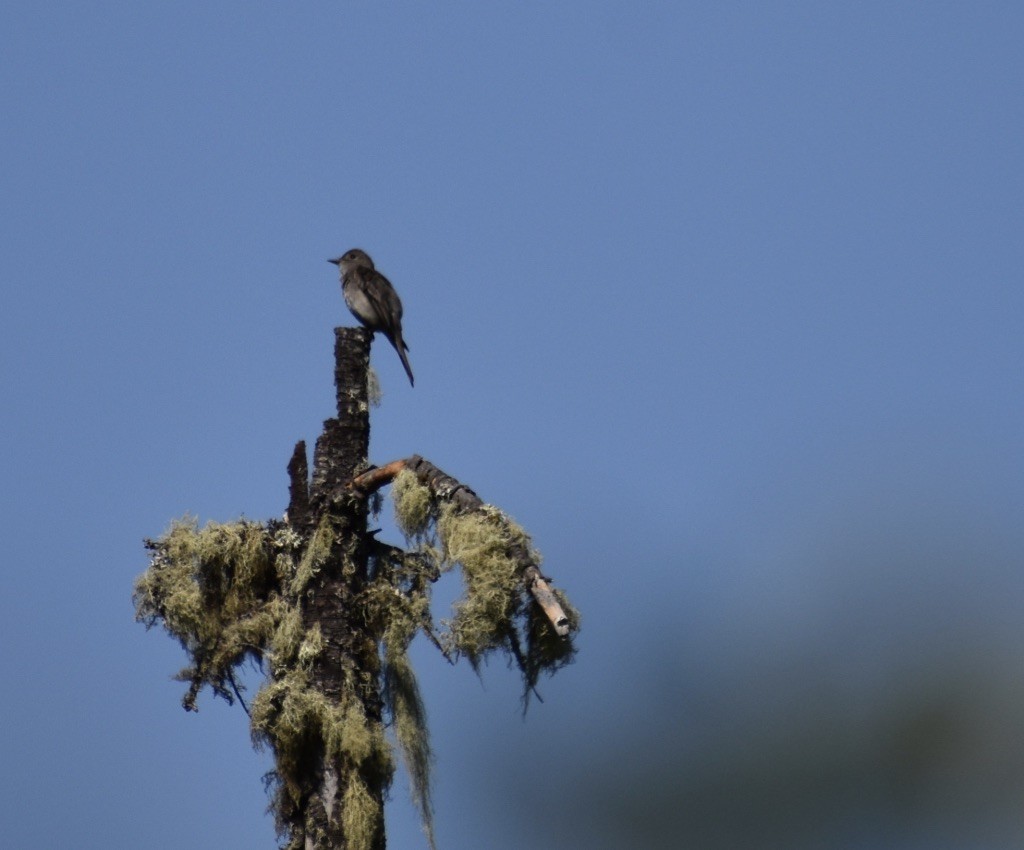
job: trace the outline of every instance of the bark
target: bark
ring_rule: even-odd
[[[367,379],[371,334],[363,328],[336,328],[335,377],[338,417],[327,420],[315,447],[312,485],[305,491],[306,460],[304,443],[297,445],[290,464],[291,496],[288,514],[292,525],[310,534],[326,516],[334,535],[329,559],[310,584],[302,600],[303,627],[306,631],[319,626],[324,646],[312,666],[311,685],[337,703],[344,694],[356,694],[370,723],[381,722],[380,669],[376,639],[362,622],[353,622],[354,601],[367,581],[367,501],[347,486],[358,471],[366,468],[369,434]],[[292,836],[304,835],[306,850],[342,850],[349,846],[344,833],[344,794],[351,772],[358,770],[381,812],[372,844],[374,850],[384,849],[383,795],[387,777],[369,767],[347,763],[346,759],[325,760],[322,748],[318,754],[314,749],[310,759],[306,810],[297,812]]]
[[[290,480],[289,491],[290,496],[289,505],[286,516],[288,522],[297,530],[308,532],[311,524],[311,516],[309,500],[309,480],[305,441],[301,440],[296,445],[291,459],[288,465],[288,471]]]

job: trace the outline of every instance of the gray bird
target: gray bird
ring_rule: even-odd
[[[373,260],[361,249],[351,249],[339,258],[327,260],[339,267],[343,297],[349,309],[362,325],[374,332],[381,331],[398,353],[411,384],[415,385],[413,375],[406,353],[408,348],[403,339],[401,322],[403,310],[401,302],[391,283],[382,274],[375,270]]]

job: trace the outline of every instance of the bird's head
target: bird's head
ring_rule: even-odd
[[[354,269],[359,268],[374,269],[373,261],[367,253],[360,249],[356,248],[348,251],[340,257],[328,260],[328,262],[337,265],[343,274]]]

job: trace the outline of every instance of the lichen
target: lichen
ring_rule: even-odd
[[[176,677],[191,684],[183,700],[185,707],[195,711],[197,694],[205,684],[231,703],[238,689],[233,673],[247,658],[259,663],[276,628],[276,576],[272,538],[263,525],[246,521],[225,524],[209,523],[200,530],[195,519],[187,517],[175,523],[160,540],[146,542],[152,553],[150,569],[136,580],[133,596],[137,618],[149,627],[159,623],[182,644],[191,662]]]
[[[391,486],[391,493],[394,504],[396,523],[404,535],[411,541],[418,541],[422,538],[436,514],[433,500],[429,489],[420,483],[415,474],[407,469],[403,469],[396,477]]]
[[[526,612],[525,641],[526,647],[521,666],[524,678],[524,703],[535,689],[541,674],[550,675],[573,661],[575,657],[575,646],[573,642],[558,634],[548,619],[537,606],[529,606]],[[568,621],[570,635],[579,632],[581,621],[580,614],[561,590],[552,589]]]
[[[324,645],[322,634],[319,624],[315,623],[304,635],[298,649],[297,658],[298,663],[301,668],[308,671],[322,652]]]
[[[389,785],[393,772],[393,763],[382,724],[367,717],[358,698],[349,690],[336,702],[312,686],[307,674],[302,669],[295,669],[264,686],[254,700],[251,712],[251,727],[254,744],[259,748],[268,748],[274,753],[276,794],[275,808],[280,828],[284,831],[291,813],[300,807],[308,785],[310,753],[322,753],[325,760],[350,766],[352,774],[360,773],[378,778],[382,789]]]
[[[328,560],[334,540],[334,534],[329,515],[324,514],[311,538],[305,551],[295,570],[290,589],[291,593],[297,596],[301,593]]]
[[[362,778],[354,772],[349,775],[347,784],[343,797],[343,808],[342,819],[348,850],[372,850],[376,828],[380,818],[380,804],[370,792]]]
[[[524,679],[524,706],[542,674],[550,674],[574,660],[575,648],[571,639],[557,634],[538,605],[534,604],[521,577],[526,562],[539,566],[541,560],[525,531],[502,511],[488,504],[468,513],[451,503],[440,503],[410,470],[402,470],[391,487],[397,522],[418,557],[430,563],[436,573],[460,567],[464,591],[453,605],[453,616],[443,622],[440,640],[446,653],[466,657],[476,669],[494,651],[506,652],[509,661],[519,667]],[[579,615],[562,592],[555,591],[569,621],[570,635],[579,630]]]
[[[368,367],[367,372],[367,399],[369,406],[374,408],[379,407],[382,401],[383,394],[377,373],[372,367]]]
[[[411,544],[407,552],[381,543],[352,540],[325,515],[306,537],[283,521],[210,523],[200,529],[194,517],[177,521],[160,539],[147,542],[152,562],[133,588],[137,618],[149,627],[160,624],[183,645],[188,662],[177,678],[190,683],[183,702],[191,710],[204,686],[231,703],[241,693],[234,674],[245,661],[253,661],[270,675],[249,706],[253,744],[272,750],[276,768],[267,776],[276,823],[287,847],[297,850],[311,838],[303,817],[312,795],[326,794],[325,809],[333,812],[339,798],[347,847],[371,850],[380,820],[380,796],[390,785],[395,765],[385,728],[386,720],[410,778],[410,789],[430,846],[434,847],[430,782],[431,753],[425,710],[408,654],[412,640],[421,631],[450,657],[464,656],[477,668],[492,652],[502,652],[521,669],[527,698],[541,676],[572,662],[573,640],[558,635],[523,584],[523,567],[541,562],[523,528],[491,505],[467,512],[437,500],[407,469],[398,475],[391,488],[397,522]],[[338,693],[328,696],[313,681],[328,649],[320,624],[304,622],[303,604],[327,568],[349,589],[344,601],[346,623],[361,631],[357,642],[380,648],[381,669],[348,668]],[[449,619],[436,624],[431,613],[431,587],[443,571],[459,569],[464,587]],[[360,545],[371,546],[368,575],[358,576],[351,550]],[[580,616],[561,592],[555,591],[575,634]],[[367,694],[381,695],[384,718],[368,715]]]
[[[529,541],[520,527],[495,510],[460,514],[454,506],[448,505],[441,511],[437,526],[445,560],[450,565],[461,565],[465,593],[454,605],[454,615],[450,621],[448,639],[453,650],[467,657],[475,667],[489,651],[499,648],[507,642],[514,617],[524,604],[518,564],[510,555],[510,548],[515,544],[526,547]]]
[[[348,767],[349,773],[370,778],[383,792],[390,785],[393,763],[382,720],[368,718],[360,698],[366,683],[346,682],[340,699],[332,699],[313,685],[309,674],[323,651],[324,641],[319,624],[304,628],[299,597],[329,559],[335,536],[330,522],[321,522],[303,551],[298,534],[279,523],[209,523],[200,530],[194,517],[175,522],[161,539],[146,542],[151,554],[150,568],[136,580],[134,595],[137,618],[149,627],[160,624],[182,644],[189,662],[177,677],[191,684],[184,699],[185,707],[195,710],[197,695],[205,685],[231,703],[237,693],[235,673],[247,658],[267,667],[271,676],[258,691],[249,710],[254,745],[272,750],[276,765],[267,782],[275,792],[272,806],[280,834],[294,844],[293,828],[307,792],[310,772],[323,758]],[[370,846],[378,804],[351,786],[344,793],[356,808],[343,813],[349,846]]]
[[[422,595],[409,606],[395,606],[384,634],[384,702],[392,721],[393,730],[409,779],[411,793],[431,849],[435,847],[430,784],[430,774],[432,759],[426,715],[415,674],[408,657],[408,648],[427,612],[428,599]]]

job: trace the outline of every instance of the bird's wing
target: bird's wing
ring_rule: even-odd
[[[402,307],[400,300],[389,280],[377,271],[370,271],[363,283],[363,291],[373,307],[382,325],[382,329],[392,335],[401,329]]]

